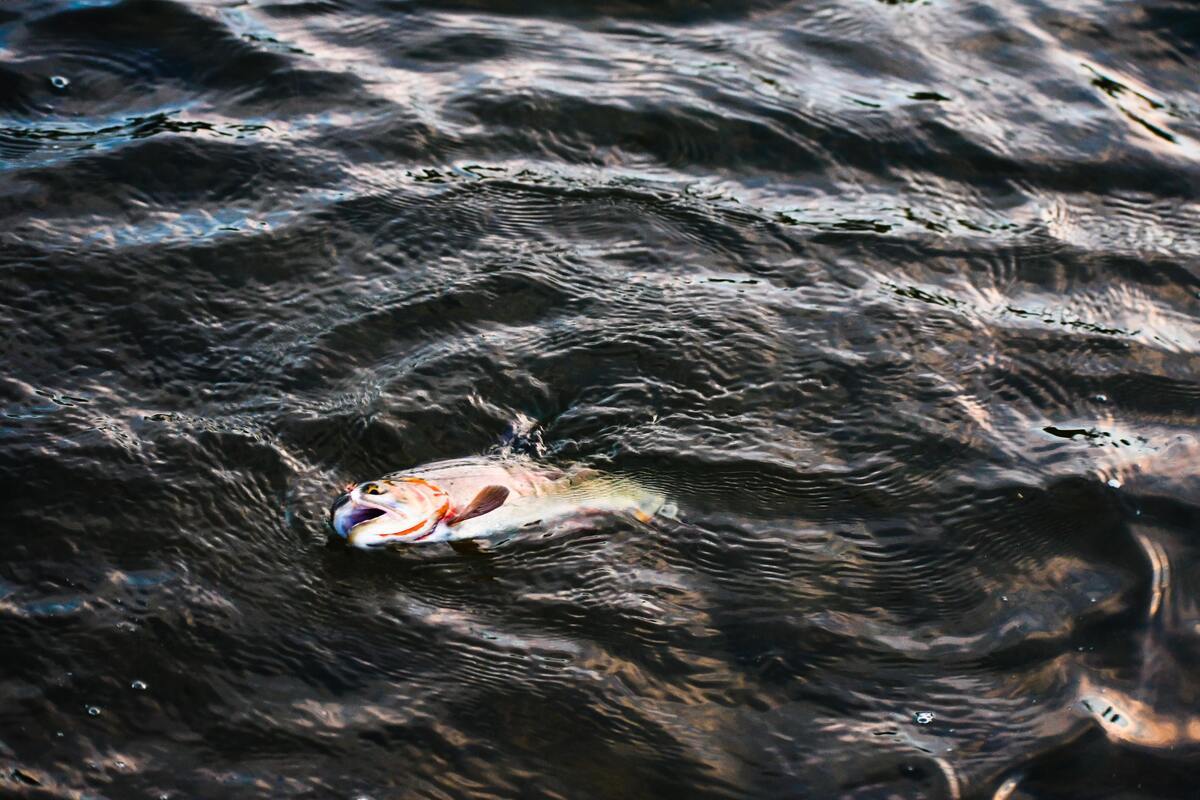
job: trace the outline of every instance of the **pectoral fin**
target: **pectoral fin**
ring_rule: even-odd
[[[497,485],[492,485],[484,488],[479,493],[463,510],[446,523],[450,525],[455,525],[464,521],[490,512],[503,505],[509,494],[509,488]]]

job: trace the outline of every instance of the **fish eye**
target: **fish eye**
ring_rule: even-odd
[[[386,493],[386,490],[377,483],[372,482],[363,486],[361,490],[362,494],[369,495],[381,495]]]

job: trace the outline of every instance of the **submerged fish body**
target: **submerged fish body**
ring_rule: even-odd
[[[384,547],[393,544],[427,543],[491,537],[542,524],[551,524],[591,513],[630,514],[644,522],[664,509],[666,498],[627,478],[602,474],[593,470],[561,470],[521,458],[478,458],[439,462],[348,487],[330,508],[330,523],[336,533],[353,546],[363,548]]]

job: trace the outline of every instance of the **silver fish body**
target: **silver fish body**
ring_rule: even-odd
[[[428,543],[492,537],[539,525],[548,525],[588,514],[629,514],[645,522],[665,508],[666,498],[628,478],[607,475],[588,469],[562,470],[522,458],[480,457],[439,462],[354,485],[333,503],[329,521],[335,532],[353,546],[363,548],[385,547],[394,544]]]

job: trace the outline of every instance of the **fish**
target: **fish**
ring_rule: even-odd
[[[595,514],[627,515],[646,523],[661,513],[674,513],[665,496],[628,477],[605,474],[591,468],[556,468],[525,457],[482,456],[438,462],[348,486],[332,503],[329,514],[330,528],[351,546],[364,549],[488,538]]]

